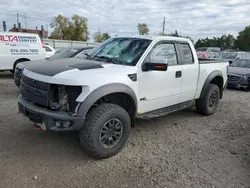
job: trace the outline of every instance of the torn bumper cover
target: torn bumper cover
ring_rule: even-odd
[[[18,95],[18,102],[19,112],[20,112],[25,116],[29,118],[36,126],[38,126],[47,131],[75,131],[79,130],[84,124],[85,118],[86,117],[72,116],[65,112],[51,111],[45,108],[39,107],[29,102],[22,97],[22,95]]]

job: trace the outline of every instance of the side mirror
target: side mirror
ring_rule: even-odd
[[[143,62],[142,71],[148,71],[152,70],[161,71],[166,71],[168,67],[168,64],[164,63],[159,63],[145,62],[144,64]]]
[[[233,61],[231,60],[229,60],[229,64],[232,64]]]

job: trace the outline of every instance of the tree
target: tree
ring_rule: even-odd
[[[229,34],[227,35],[223,35],[219,38],[217,38],[217,46],[219,46],[222,50],[227,49],[232,49],[234,48],[235,40],[234,36]]]
[[[80,15],[73,15],[72,18],[72,22],[71,20],[70,25],[71,29],[72,27],[71,40],[84,41],[86,41],[90,38],[88,37],[89,35],[87,21],[88,21],[87,18],[79,16]]]
[[[196,48],[203,47],[219,47],[223,50],[226,49],[230,49],[234,48],[235,39],[234,36],[229,34],[230,35],[223,35],[220,37],[214,37],[210,39],[208,37],[204,39],[200,39],[196,42],[195,46]]]
[[[140,35],[148,35],[149,33],[149,29],[146,23],[138,23],[137,26],[138,30]]]
[[[175,29],[175,33],[170,33],[169,36],[181,37],[178,33],[177,29],[176,31]]]
[[[59,14],[58,16],[54,17],[50,25],[50,26],[55,29],[54,30],[51,35],[50,38],[56,39],[60,39],[65,40],[70,38],[70,29],[69,20],[68,18],[63,16]]]
[[[103,33],[102,36],[102,40],[104,41],[110,38],[110,35],[107,33]]]
[[[162,36],[171,36],[178,37],[187,38],[191,40],[193,44],[194,42],[192,38],[188,36],[184,36],[180,35],[179,34],[177,30],[176,29],[174,33],[166,34],[159,34]]]
[[[97,31],[94,35],[94,40],[96,43],[100,43],[108,39],[109,37],[110,39],[110,35],[107,33],[102,33],[99,31]]]
[[[79,16],[80,15],[73,15],[71,18],[71,20],[68,18],[61,15],[57,15],[59,16],[54,17],[50,25],[54,30],[51,35],[50,38],[56,39],[69,40],[86,41],[89,39],[89,35],[87,22],[87,18]]]
[[[250,26],[248,26],[242,31],[240,31],[238,36],[235,42],[235,47],[239,49],[239,50],[250,51]]]

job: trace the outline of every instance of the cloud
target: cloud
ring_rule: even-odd
[[[100,0],[90,0],[86,1],[78,0],[73,1],[67,0],[62,1],[56,0],[30,1],[32,0],[0,0],[0,13],[2,20],[6,20],[9,28],[16,22],[16,13],[19,12],[19,20],[24,26],[24,15],[26,11],[27,18],[27,27],[35,28],[37,26],[44,25],[46,28],[54,16],[61,14],[69,17],[73,14],[78,14],[88,18],[89,29],[92,34],[100,28],[102,32],[108,32],[112,35],[121,34],[137,34],[137,23],[147,23],[151,34],[155,34],[162,31],[162,25],[163,17],[167,18],[165,32],[170,33],[177,29],[180,34],[190,36],[196,40],[199,38],[209,36],[207,37],[218,36],[224,34],[229,34],[237,35],[237,33],[250,23],[249,11],[250,9],[250,0],[229,0],[225,1],[215,0],[170,0],[166,1],[160,0]]]

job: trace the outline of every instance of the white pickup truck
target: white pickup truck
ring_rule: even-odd
[[[193,44],[189,39],[163,36],[158,36],[153,38],[135,37],[118,37],[110,38],[87,54],[88,58],[83,60],[71,59],[56,60],[50,62],[43,60],[39,62],[29,64],[23,71],[20,88],[22,94],[18,97],[19,111],[30,119],[36,126],[48,131],[78,131],[82,147],[89,155],[98,159],[108,158],[118,153],[123,147],[128,139],[131,128],[135,123],[135,118],[152,118],[190,107],[195,100],[197,112],[208,116],[215,112],[223,93],[227,80],[227,70],[228,62],[204,61],[199,62]]]

